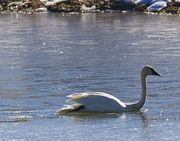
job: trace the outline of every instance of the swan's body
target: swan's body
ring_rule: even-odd
[[[75,104],[73,105],[68,105],[59,110],[61,111],[60,112],[66,113],[78,111],[97,112],[106,112],[117,113],[135,111],[140,110],[143,106],[145,102],[146,98],[146,76],[149,75],[156,75],[160,76],[160,74],[155,71],[151,66],[148,65],[144,67],[141,72],[141,83],[142,87],[141,98],[138,102],[134,103],[125,103],[121,101],[117,98],[109,94],[101,92],[95,92],[77,93],[66,96],[71,99],[67,100],[75,102]]]

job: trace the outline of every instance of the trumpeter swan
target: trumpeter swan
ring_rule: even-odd
[[[72,101],[76,103],[72,105],[65,105],[61,110],[60,108],[60,113],[66,113],[78,111],[97,112],[118,113],[125,112],[136,111],[140,110],[143,106],[145,102],[146,98],[146,77],[149,75],[155,75],[160,76],[160,74],[156,71],[154,70],[152,66],[148,65],[147,65],[142,69],[141,74],[141,83],[142,87],[141,98],[138,102],[134,103],[125,103],[121,101],[117,98],[109,94],[101,92],[93,92],[79,93],[75,93],[67,96],[69,99],[66,101]]]

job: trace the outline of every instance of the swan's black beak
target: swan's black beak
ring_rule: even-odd
[[[153,71],[153,75],[156,75],[161,77],[163,76],[159,73],[155,71]]]

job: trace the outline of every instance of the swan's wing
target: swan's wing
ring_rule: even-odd
[[[98,107],[102,107],[98,109],[113,109],[111,110],[115,109],[122,108],[122,109],[126,107],[126,105],[121,101],[117,98],[109,94],[101,92],[87,92],[85,93],[77,93],[66,96],[70,99],[67,100],[67,102],[69,101],[73,101],[81,104],[85,106],[86,107],[94,107],[91,109],[97,109]]]
[[[85,108],[84,107],[84,106],[80,104],[74,104],[72,105],[63,105],[65,106],[56,112],[61,113],[66,113],[79,111]]]
[[[72,101],[77,101],[75,100],[79,99],[89,96],[89,94],[87,93],[73,93],[75,94],[71,94],[67,96],[69,99],[68,98],[67,102]]]

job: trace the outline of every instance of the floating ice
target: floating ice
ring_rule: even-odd
[[[47,8],[45,7],[41,7],[39,8],[38,8],[34,11],[39,12],[47,12]],[[44,42],[43,45],[45,44]]]
[[[83,12],[87,12],[92,11],[96,9],[96,6],[94,5],[90,7],[88,7],[84,5],[81,6],[81,11]]]
[[[68,0],[54,0],[50,1],[47,1],[45,2],[45,6],[52,6],[57,4],[58,3],[66,1],[70,1]]]
[[[160,11],[164,8],[167,7],[167,1],[157,1],[155,2],[151,5],[148,7],[147,8],[148,11],[151,12],[156,12]]]

